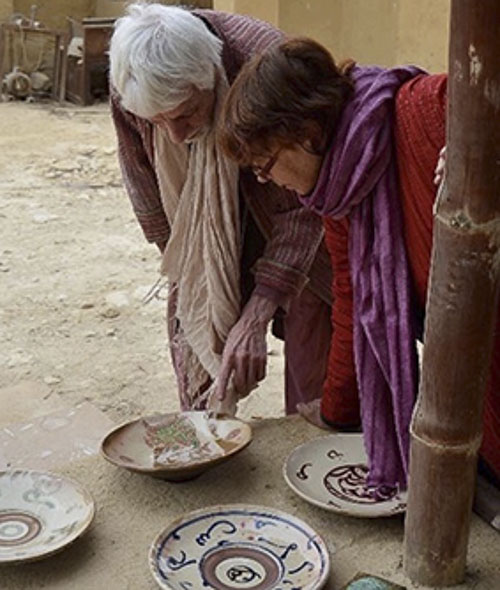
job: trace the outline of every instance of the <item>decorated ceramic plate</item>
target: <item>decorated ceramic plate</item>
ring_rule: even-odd
[[[389,516],[406,511],[406,492],[400,493],[391,489],[381,498],[375,498],[365,487],[368,472],[367,459],[361,434],[348,434],[338,433],[312,440],[296,448],[286,459],[283,469],[284,478],[293,491],[307,501],[328,510],[356,517],[380,517]]]
[[[247,446],[251,441],[252,433],[249,425],[237,419],[227,418],[214,418],[202,411],[191,411],[165,414],[158,414],[138,419],[115,428],[106,436],[101,445],[101,451],[105,458],[115,465],[134,471],[173,481],[189,480],[215,465],[227,460]]]
[[[78,484],[64,477],[52,473],[30,470],[14,470],[0,473],[0,564],[8,564],[36,560],[52,554],[62,549],[82,534],[91,523],[95,512],[93,500],[89,493]]]
[[[213,506],[184,515],[164,529],[153,543],[150,552],[150,568],[160,588],[175,590],[198,590],[205,587],[220,590],[244,589],[249,590],[291,590],[295,588],[303,590],[320,589],[325,582],[329,571],[329,557],[326,545],[319,535],[304,522],[291,515],[271,508],[236,504],[223,506]]]

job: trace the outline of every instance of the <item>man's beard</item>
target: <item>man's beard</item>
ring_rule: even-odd
[[[186,139],[184,143],[189,144],[194,143],[203,139],[208,135],[211,130],[211,124],[207,124],[202,127],[193,135],[187,139]]]

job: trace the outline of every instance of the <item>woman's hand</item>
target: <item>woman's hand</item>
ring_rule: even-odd
[[[446,145],[440,151],[438,161],[434,173],[434,185],[440,185],[444,175],[445,164],[446,160]]]

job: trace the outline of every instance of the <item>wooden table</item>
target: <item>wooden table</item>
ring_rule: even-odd
[[[90,105],[94,100],[94,81],[97,75],[101,77],[100,83],[105,87],[99,89],[107,95],[109,60],[108,55],[109,43],[115,20],[114,18],[86,18],[81,21],[69,18],[70,38],[75,37],[81,38],[82,53],[79,59],[66,54],[64,58],[66,73],[64,77],[66,80],[65,87],[61,89],[61,100],[66,97],[73,102],[83,105]]]

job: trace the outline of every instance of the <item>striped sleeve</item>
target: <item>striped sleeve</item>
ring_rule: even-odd
[[[153,134],[152,125],[124,110],[119,103],[116,93],[111,92],[111,112],[117,136],[118,148],[118,156],[124,184],[136,216],[147,240],[159,244],[166,244],[170,233],[170,229],[162,205],[160,193],[154,169],[154,161]]]

